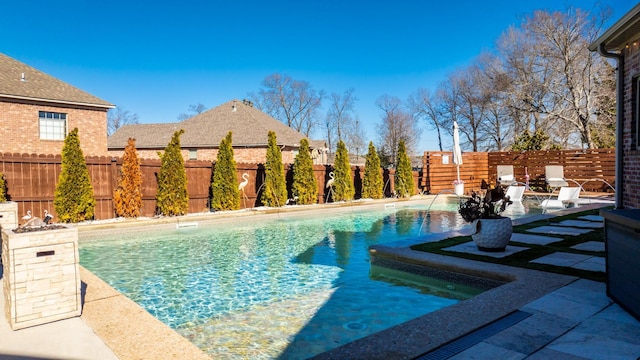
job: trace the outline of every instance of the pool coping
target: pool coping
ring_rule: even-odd
[[[495,279],[512,279],[508,283],[453,305],[317,355],[313,359],[365,358],[370,359],[409,359],[414,358],[509,314],[526,304],[550,292],[577,280],[574,276],[562,275],[411,250],[407,247],[377,245],[370,248],[375,255],[456,272]],[[83,283],[83,319],[115,354],[121,359],[158,358],[176,359],[180,358],[207,359],[212,358],[165,324],[155,318],[140,306],[117,291],[83,267],[80,272]],[[128,226],[162,225],[175,226],[181,221],[237,220],[239,215],[267,215],[275,213],[295,213],[300,211],[325,211],[327,206],[304,209],[292,209],[288,211],[257,210],[231,214],[208,214],[126,222]],[[123,224],[117,223],[79,225],[80,233],[89,233],[93,230],[99,231],[121,229]],[[556,216],[547,214],[534,216],[529,219],[514,221],[515,224]],[[367,205],[414,200],[413,198],[376,202],[363,202],[356,205]],[[456,231],[431,235],[444,238],[461,235]],[[332,207],[354,206],[354,203],[340,203]],[[574,211],[583,211],[592,206],[582,206]],[[553,213],[558,215],[572,210]],[[453,322],[449,319],[463,320]]]
[[[393,248],[382,246],[373,246],[371,255],[431,267],[453,272],[499,280],[511,279],[511,281],[463,301],[344,345],[316,356],[311,359],[342,359],[346,358],[369,359],[412,359],[505,316],[544,295],[577,280],[577,277],[550,273],[436,254],[416,251],[406,248]]]
[[[473,276],[478,276],[501,281],[510,281],[505,284],[455,304],[376,333],[315,356],[311,358],[315,360],[338,359],[413,359],[509,315],[531,302],[551,292],[580,279],[575,276],[552,273],[438,254],[412,250],[405,244],[399,247],[387,244],[370,246],[370,256],[436,268],[441,270]],[[566,209],[551,213],[541,214],[514,220],[514,226],[554,217],[609,206],[605,204],[590,204],[574,208]],[[470,235],[462,231],[451,231],[443,233],[432,234],[415,243],[443,240],[452,237]]]
[[[137,304],[119,292],[85,268],[81,266],[80,271],[82,282],[82,312],[81,317],[94,332],[111,350],[120,359],[209,359],[211,358],[195,345],[153,316]]]

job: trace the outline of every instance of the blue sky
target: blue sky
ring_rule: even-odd
[[[232,99],[245,99],[249,92],[257,92],[263,79],[276,72],[309,82],[313,89],[339,93],[353,87],[358,100],[354,112],[364,126],[367,140],[377,140],[375,125],[381,122],[381,114],[374,101],[384,93],[404,100],[418,88],[435,89],[448,73],[465,66],[484,50],[491,49],[502,32],[536,9],[562,10],[571,5],[590,11],[599,3],[612,7],[613,14],[607,26],[616,21],[634,6],[631,1],[613,0],[604,2],[543,0],[455,1],[400,0],[396,1],[252,1],[180,1],[114,0],[103,2],[84,0],[69,1],[23,0],[5,2],[2,7],[3,19],[0,23],[0,52],[12,57],[138,115],[141,123],[176,122],[178,114],[187,112],[189,104],[203,103],[209,109]],[[436,137],[424,129],[419,151],[438,149]]]

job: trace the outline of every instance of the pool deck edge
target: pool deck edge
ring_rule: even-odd
[[[81,267],[83,309],[81,317],[94,332],[114,353],[120,359],[199,359],[211,359],[203,352],[196,346],[147,312],[134,302],[114,289],[85,268]]]
[[[397,248],[376,246],[377,255],[417,264],[459,272],[462,268],[466,274],[500,279],[513,278],[510,282],[453,305],[425,315],[313,357],[314,360],[353,358],[351,359],[412,359],[484,326],[515,311],[538,298],[577,280],[577,277],[550,273],[441,255],[415,251],[405,248]]]

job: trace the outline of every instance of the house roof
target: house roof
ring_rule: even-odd
[[[185,131],[180,140],[182,148],[217,148],[224,137],[231,131],[233,136],[233,147],[255,147],[268,146],[268,132],[273,130],[276,134],[278,145],[298,147],[301,139],[305,138],[305,135],[287,126],[244,101],[233,100],[180,122],[160,124],[131,124],[122,126],[108,138],[108,146],[110,150],[124,149],[129,138],[136,138],[136,149],[162,149],[168,144],[174,132],[181,129]]]
[[[41,101],[60,104],[90,106],[104,108],[113,108],[113,105],[103,100],[73,86],[12,58],[4,54],[0,53],[0,97],[24,100]]]
[[[601,44],[604,46],[604,50],[609,51],[621,51],[632,41],[637,41],[640,37],[640,3],[635,6],[591,44],[589,46],[589,51],[596,51]]]

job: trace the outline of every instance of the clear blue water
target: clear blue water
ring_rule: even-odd
[[[426,208],[423,204],[413,207],[380,209],[375,211],[329,211],[309,218],[282,214],[257,222],[250,216],[218,225],[166,230],[127,231],[115,234],[103,233],[92,238],[81,235],[80,244],[81,264],[161,320],[216,358],[305,358],[450,305],[473,294],[435,292],[427,285],[421,286],[420,282],[384,281],[371,279],[368,249],[370,245],[414,239],[422,225],[422,232],[439,232],[466,226],[456,212],[439,210],[435,204],[425,222]]]

